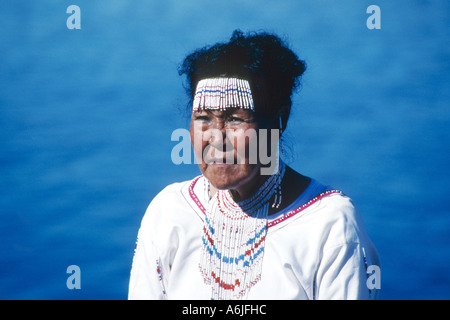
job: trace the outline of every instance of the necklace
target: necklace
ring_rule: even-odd
[[[251,198],[238,202],[234,201],[229,190],[218,190],[210,200],[205,215],[202,240],[201,260],[199,266],[205,283],[211,286],[211,298],[215,300],[245,299],[249,291],[261,278],[262,267],[267,229],[267,217],[271,199],[275,194],[274,206],[278,207],[281,202],[281,181],[285,172],[285,164],[280,161],[279,171],[268,178]]]

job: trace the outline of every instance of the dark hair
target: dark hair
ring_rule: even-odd
[[[187,80],[186,91],[192,101],[198,81],[206,78],[217,77],[235,77],[248,80],[252,90],[256,114],[263,119],[270,119],[276,122],[275,127],[279,127],[278,120],[281,115],[283,121],[282,130],[286,127],[292,103],[291,98],[292,93],[300,84],[300,77],[306,69],[306,65],[278,36],[264,32],[243,34],[240,30],[235,30],[228,42],[205,47],[195,51],[187,56],[179,68],[179,75],[186,75]]]

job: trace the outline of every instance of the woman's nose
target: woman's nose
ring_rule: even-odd
[[[209,144],[215,147],[219,147],[223,146],[226,136],[225,130],[221,130],[217,128],[210,128],[206,133]]]
[[[210,144],[219,146],[223,145],[224,142],[226,137],[225,122],[220,119],[215,119],[212,123],[212,124],[208,130],[207,134],[209,135],[208,140]]]

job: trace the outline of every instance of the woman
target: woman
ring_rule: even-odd
[[[379,266],[378,256],[365,231],[360,217],[350,199],[340,192],[296,172],[278,158],[279,150],[283,153],[282,140],[291,109],[291,96],[306,66],[277,36],[264,33],[245,35],[235,30],[229,42],[200,49],[187,56],[180,68],[180,74],[187,77],[187,90],[191,100],[191,140],[202,175],[190,181],[169,185],[154,198],[148,208],[141,225],[131,273],[129,299],[374,299],[378,287],[369,281],[368,266]]]

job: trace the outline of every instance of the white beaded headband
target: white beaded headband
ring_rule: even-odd
[[[224,111],[228,108],[240,108],[254,110],[254,105],[249,82],[246,80],[234,78],[209,78],[198,81],[193,103],[193,111],[198,111],[199,109],[216,110]]]

